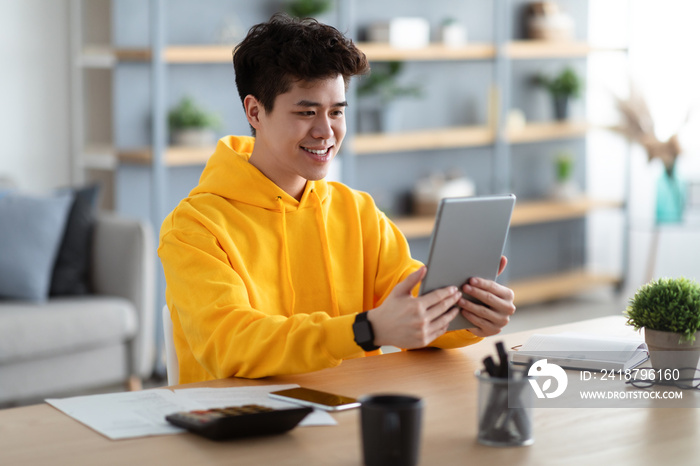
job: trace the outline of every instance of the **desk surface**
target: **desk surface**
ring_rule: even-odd
[[[575,408],[534,410],[534,445],[529,447],[493,448],[476,443],[476,382],[473,374],[485,356],[494,353],[494,342],[503,339],[508,347],[522,343],[530,334],[577,331],[619,336],[629,335],[634,330],[625,326],[623,317],[616,316],[490,338],[480,344],[457,350],[421,350],[346,361],[336,368],[295,376],[273,377],[261,380],[226,379],[180,387],[216,387],[292,383],[353,396],[381,392],[411,393],[425,398],[425,408],[420,465],[482,464],[497,465],[594,464],[697,464],[700,453],[698,434],[700,411],[693,409]],[[333,414],[339,425],[331,427],[302,427],[283,435],[217,443],[189,434],[161,436],[117,441],[109,440],[48,405],[42,404],[0,411],[0,464],[54,464],[89,465],[106,464],[231,465],[362,465],[357,409]]]

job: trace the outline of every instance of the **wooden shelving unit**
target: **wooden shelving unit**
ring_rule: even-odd
[[[584,270],[574,270],[557,274],[510,282],[508,286],[514,291],[516,306],[520,306],[558,299],[574,295],[602,286],[614,286],[620,284],[621,278],[617,276],[591,273]]]
[[[531,122],[518,129],[504,129],[499,124],[446,127],[378,134],[348,134],[344,146],[347,159],[392,153],[405,153],[410,158],[412,152],[485,147],[492,149],[495,166],[510,163],[511,149],[516,145],[585,137],[593,127],[585,121],[549,122]],[[357,42],[358,46],[371,62],[401,61],[422,62],[437,69],[439,62],[489,62],[494,67],[491,82],[497,88],[512,86],[509,82],[513,75],[511,65],[518,61],[548,59],[571,59],[584,58],[595,52],[625,50],[597,47],[582,41],[558,42],[523,40],[508,41],[508,33],[498,33],[495,20],[493,43],[471,43],[458,47],[449,47],[436,43],[418,49],[399,49],[384,43]],[[169,45],[163,42],[153,47],[161,47],[162,62],[155,62],[151,47],[129,48],[91,45],[75,48],[76,65],[83,68],[110,69],[124,62],[141,63],[145,66],[216,64],[231,64],[234,44]],[[214,151],[215,147],[184,147],[164,146],[160,140],[152,145],[125,150],[105,144],[100,146],[82,145],[82,167],[115,170],[122,164],[136,164],[150,167],[155,170],[165,167],[203,166]],[[620,278],[591,274],[579,269],[570,272],[509,283],[516,292],[518,305],[568,296],[597,286],[616,283]],[[510,224],[515,227],[556,222],[586,217],[592,210],[625,207],[623,202],[583,198],[570,202],[560,202],[548,200],[518,201]],[[432,234],[434,217],[403,217],[394,221],[408,239],[424,238]],[[509,188],[500,185],[501,181],[494,178],[492,188],[496,191]],[[503,102],[496,113],[507,114],[509,102]],[[162,153],[160,165],[153,162],[153,150]],[[496,15],[505,12],[512,4],[504,3],[503,8],[495,8]]]

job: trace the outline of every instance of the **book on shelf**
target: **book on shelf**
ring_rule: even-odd
[[[511,351],[511,362],[519,364],[527,364],[531,360],[547,359],[547,363],[553,363],[567,369],[590,370],[594,371],[611,370],[629,370],[645,362],[649,358],[647,344],[641,339],[611,337],[574,333],[560,333],[550,335],[534,334],[516,350]]]

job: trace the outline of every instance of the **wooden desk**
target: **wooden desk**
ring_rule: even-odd
[[[491,338],[472,347],[456,350],[422,350],[347,361],[336,368],[297,376],[274,377],[262,380],[228,379],[188,386],[222,387],[261,384],[293,383],[354,396],[379,392],[411,393],[425,398],[425,410],[421,454],[421,465],[512,465],[578,464],[593,465],[698,464],[700,457],[699,427],[700,411],[693,409],[538,409],[534,415],[534,446],[496,449],[476,443],[476,381],[473,374],[485,356],[494,353],[493,342],[503,339],[509,347],[523,342],[532,331]],[[161,436],[112,442],[48,405],[44,404],[0,411],[0,465],[48,464],[93,465],[113,464],[154,465],[355,465],[362,464],[357,410],[334,414],[339,426],[298,428],[284,435],[217,443],[189,434]],[[624,318],[616,316],[542,329],[536,332],[584,331],[610,335],[628,335],[634,331],[624,325]]]

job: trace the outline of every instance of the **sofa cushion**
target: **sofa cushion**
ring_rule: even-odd
[[[66,188],[61,191],[75,194],[68,216],[63,236],[53,270],[50,291],[50,296],[86,294],[90,292],[89,273],[89,267],[91,259],[92,241],[92,234],[95,221],[97,200],[99,191],[99,185],[94,185],[78,189]]]
[[[67,193],[49,197],[37,197],[11,193],[0,198],[0,283],[0,297],[41,301],[47,298],[54,263],[62,236],[73,194]]]
[[[78,296],[76,297],[57,297],[43,304],[14,301],[7,301],[0,303],[0,365],[49,356],[65,354],[125,341],[136,334],[138,325],[136,311],[127,299],[111,297]]]

